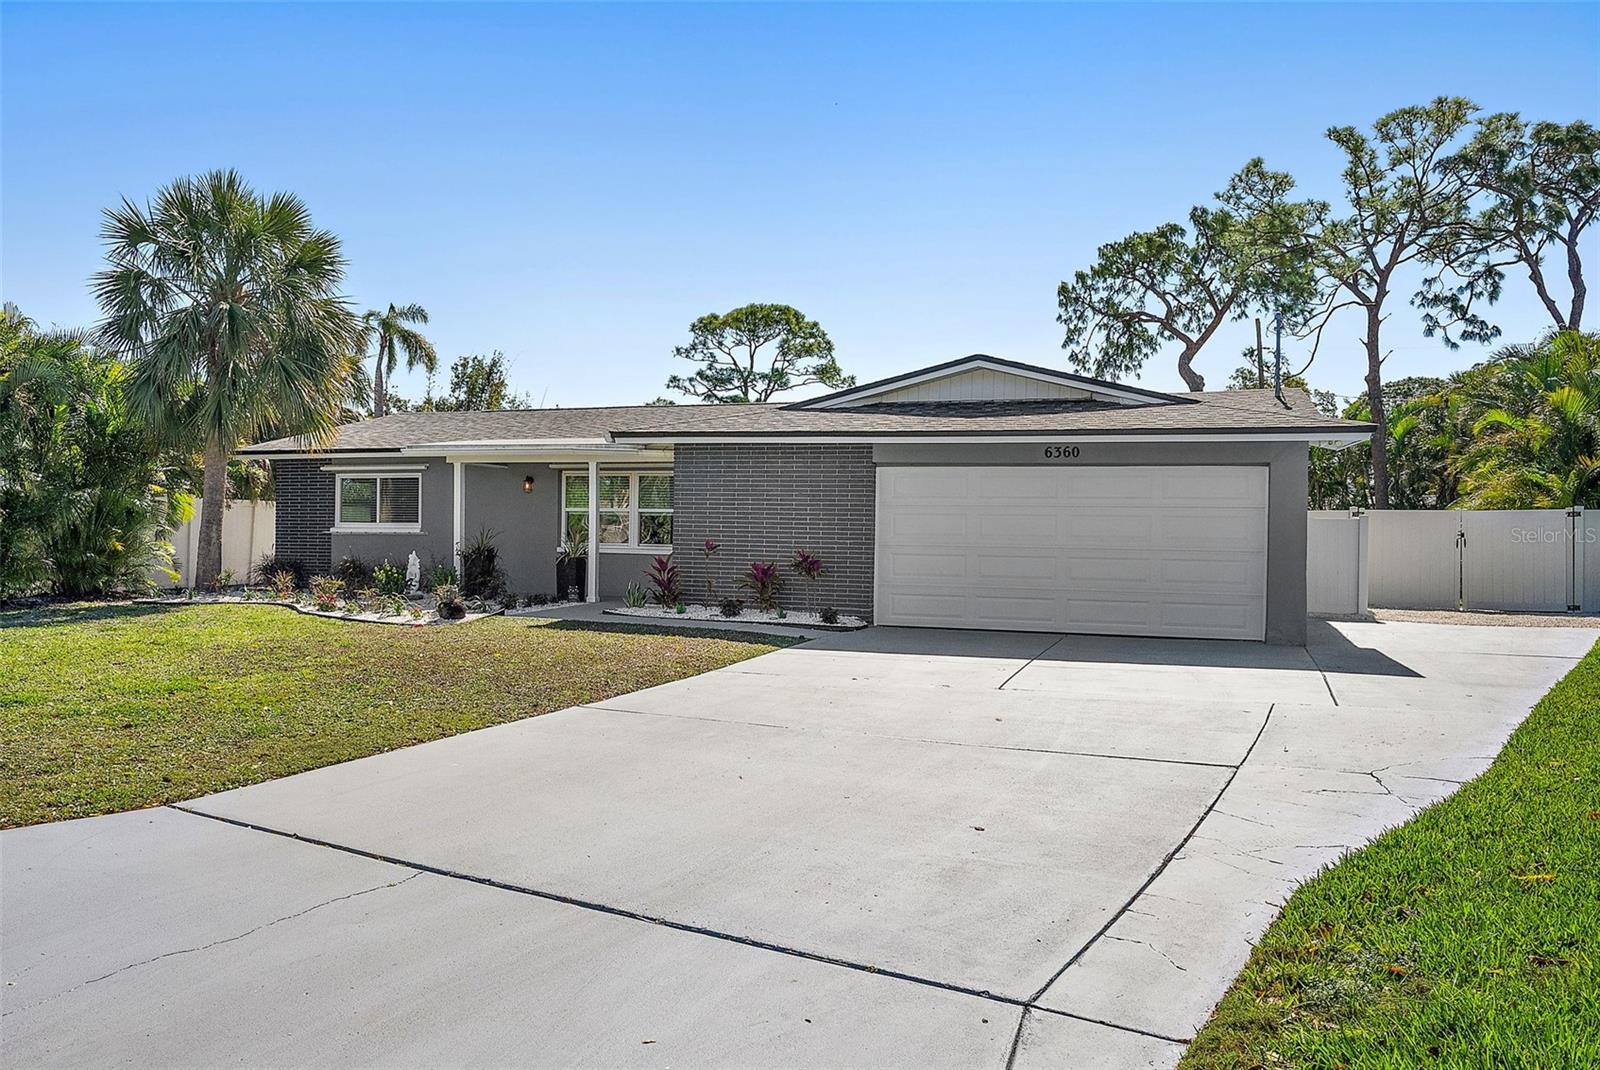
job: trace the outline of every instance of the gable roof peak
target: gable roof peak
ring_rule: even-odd
[[[1108,401],[1123,405],[1184,404],[1192,400],[1181,396],[1102,380],[1054,368],[1020,362],[981,353],[973,353],[960,358],[785,405],[787,409],[801,410],[842,408],[886,400],[950,401],[973,400],[1020,400],[1073,397],[1083,400]],[[995,373],[982,383],[979,394],[934,398],[926,385],[971,376],[974,387],[984,372]]]

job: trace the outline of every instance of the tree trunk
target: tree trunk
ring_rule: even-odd
[[[1575,235],[1567,245],[1567,267],[1572,293],[1570,311],[1566,328],[1575,331],[1581,330],[1581,321],[1586,301],[1586,287]]]
[[[374,373],[373,398],[373,417],[380,417],[386,414],[385,380],[384,369],[387,354],[386,349],[386,340],[380,333],[377,358]]]
[[[204,455],[202,506],[196,555],[192,582],[195,587],[209,587],[215,582],[222,570],[222,532],[226,498],[228,452],[221,440],[214,436],[208,440]]]
[[[1382,391],[1380,334],[1381,318],[1380,306],[1375,303],[1367,306],[1367,332],[1364,342],[1367,353],[1368,370],[1366,377],[1367,392],[1372,421],[1377,426],[1372,435],[1371,455],[1372,477],[1372,509],[1387,509],[1389,505],[1389,481],[1387,447],[1387,415]]]
[[[1186,346],[1179,356],[1178,361],[1178,371],[1190,391],[1198,392],[1205,390],[1205,379],[1192,368],[1192,361],[1202,347],[1203,340]]]
[[[1256,339],[1257,388],[1265,388],[1266,383],[1262,321],[1259,316],[1254,319]]]

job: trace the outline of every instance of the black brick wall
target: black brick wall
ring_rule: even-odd
[[[319,470],[325,462],[318,460],[282,460],[271,462],[276,491],[275,556],[281,559],[300,561],[309,575],[326,574],[332,570],[330,529],[334,521],[334,474]]]
[[[674,559],[683,574],[686,601],[704,601],[707,571],[716,579],[718,596],[751,597],[737,582],[753,560],[774,561],[781,567],[784,583],[778,600],[784,607],[814,609],[826,605],[870,619],[872,611],[875,510],[875,469],[870,445],[680,445],[676,447],[674,465]],[[788,562],[796,548],[808,549],[821,557],[827,572],[814,585],[788,571]],[[708,537],[721,545],[708,566],[700,548]]]

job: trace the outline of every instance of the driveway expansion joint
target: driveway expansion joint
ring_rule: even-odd
[[[1179,765],[1219,769],[1237,769],[1234,763],[1078,750],[973,742],[831,727],[818,728],[688,714],[628,709],[620,706],[607,705],[603,702],[589,704],[580,708],[627,715],[692,720],[707,723],[776,729],[821,735],[838,734],[903,742],[1009,752],[1048,754],[1066,756]]]
[[[1168,852],[1140,886],[1086,943],[1053,974],[1045,982],[1026,1002],[1026,1006],[1035,1007],[1049,989],[1069,969],[1086,955],[1133,906],[1193,838],[1207,819],[1213,813],[1264,734],[1276,704],[1270,705],[1263,720],[1239,764],[1229,774],[1216,795],[1180,841]],[[1141,1031],[1064,1012],[1053,1012],[1133,1032]],[[1014,1062],[1022,1032],[1020,1026],[1007,1064],[1009,1068]],[[1188,1043],[1183,1040],[1151,1033],[1143,1034],[1178,1043]],[[1052,1010],[1040,1006],[1039,1010]]]
[[[1020,667],[997,686],[996,690],[1002,690],[1021,673],[1068,638],[1066,634],[1059,634],[1056,639],[1030,658]]]
[[[467,882],[674,930],[966,996],[1020,1009],[1024,1020],[1029,1009],[1179,1044],[1188,1042],[1137,1028],[1037,1005],[1038,995],[1025,999],[801,949],[557,893],[418,862],[229,817],[213,814],[174,803],[166,808],[240,828],[414,870],[410,876],[394,882],[340,896],[254,928],[250,932],[297,917],[331,903],[402,884],[424,874]],[[249,932],[205,945],[211,946],[243,938]],[[167,953],[162,958],[199,948]]]

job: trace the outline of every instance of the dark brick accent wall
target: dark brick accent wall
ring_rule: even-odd
[[[784,583],[779,602],[786,607],[814,609],[824,605],[870,618],[873,606],[875,472],[871,445],[682,445],[674,450],[674,559],[683,574],[686,601],[704,601],[707,571],[716,579],[718,596],[750,597],[737,583],[752,560],[773,561],[782,567]],[[796,548],[810,549],[823,560],[827,573],[813,585],[788,571],[788,562]],[[708,569],[701,547],[708,537],[721,544]]]
[[[276,493],[275,554],[278,558],[299,561],[311,575],[329,573],[332,567],[330,530],[334,520],[334,474],[319,470],[325,462],[318,460],[282,460],[271,462]]]

